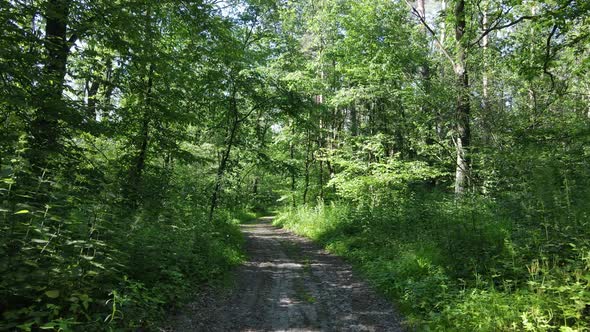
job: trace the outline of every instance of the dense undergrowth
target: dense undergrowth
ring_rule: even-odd
[[[41,177],[35,177],[26,163],[17,154],[10,163],[3,165],[0,192],[0,217],[2,221],[0,248],[0,311],[2,315],[0,330],[36,331],[40,330],[79,331],[131,330],[136,329],[155,330],[159,322],[193,297],[204,284],[223,282],[229,269],[241,261],[241,235],[237,226],[241,218],[248,217],[239,209],[219,209],[213,222],[207,222],[206,200],[195,194],[195,186],[202,185],[193,175],[195,167],[179,165],[167,174],[153,165],[149,166],[141,193],[144,204],[135,207],[116,189],[123,186],[104,163],[100,169],[82,163],[74,172],[48,171]]]
[[[455,331],[582,331],[590,329],[590,241],[587,218],[572,223],[574,216],[549,219],[549,215],[541,211],[527,215],[531,211],[516,211],[489,199],[471,197],[458,200],[447,194],[410,189],[392,192],[386,203],[373,207],[337,202],[328,205],[306,206],[285,209],[276,219],[276,223],[320,242],[333,253],[346,257],[362,271],[365,276],[398,305],[407,316],[407,323],[420,330]]]
[[[238,221],[249,216],[243,210],[262,210],[275,204],[304,205],[285,210],[277,222],[322,242],[335,253],[348,257],[384,292],[399,302],[414,327],[448,331],[543,330],[590,330],[589,272],[590,268],[590,61],[590,1],[577,0],[531,1],[403,1],[399,0],[191,1],[26,0],[1,2],[0,14],[0,330],[37,330],[88,331],[154,329],[165,314],[183,303],[200,285],[225,279],[225,272],[240,261]]]

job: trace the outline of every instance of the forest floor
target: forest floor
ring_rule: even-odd
[[[235,270],[234,285],[227,291],[212,289],[202,294],[170,322],[174,331],[403,331],[401,318],[392,305],[378,295],[364,282],[354,275],[351,266],[339,258],[329,254],[308,240],[271,225],[272,218],[263,218],[241,226],[246,238],[245,248],[247,256],[246,262]]]

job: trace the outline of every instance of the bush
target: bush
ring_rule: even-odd
[[[481,197],[467,197],[461,201],[441,193],[413,191],[387,203],[371,208],[360,206],[355,209],[343,201],[332,204],[285,209],[277,218],[276,223],[321,243],[331,252],[349,259],[376,287],[397,303],[406,315],[409,324],[419,329],[443,331],[453,330],[468,331],[549,331],[553,330],[582,331],[589,328],[590,288],[590,252],[586,242],[570,243],[571,248],[551,257],[542,248],[533,246],[538,228],[525,227],[492,202]]]
[[[0,248],[0,312],[2,316],[0,330],[30,330],[47,329],[102,331],[110,329],[152,328],[171,311],[187,301],[201,285],[221,279],[227,271],[241,261],[241,234],[232,213],[221,212],[213,223],[207,222],[202,207],[184,198],[183,187],[188,181],[174,181],[184,177],[183,169],[171,175],[173,181],[156,195],[151,195],[147,187],[143,193],[147,203],[135,210],[126,205],[116,191],[117,185],[110,186],[103,182],[86,181],[88,174],[75,176],[73,181],[58,172],[48,173],[46,178],[34,178],[26,164],[15,158],[11,165],[3,165],[0,192],[0,217],[2,221]]]

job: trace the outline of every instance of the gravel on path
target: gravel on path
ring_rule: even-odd
[[[211,289],[203,294],[171,321],[174,331],[351,331],[404,331],[401,318],[390,303],[377,294],[364,282],[353,274],[351,266],[339,258],[329,254],[309,240],[295,235],[283,229],[277,228],[271,225],[272,218],[261,218],[255,222],[241,226],[246,238],[245,250],[248,258],[235,272],[235,286],[228,292]]]

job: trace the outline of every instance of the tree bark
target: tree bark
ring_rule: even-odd
[[[44,65],[43,77],[38,96],[39,103],[30,126],[31,144],[31,163],[40,168],[44,168],[50,155],[59,152],[60,146],[59,140],[60,136],[58,122],[64,112],[65,104],[62,97],[66,72],[66,68],[69,51],[69,44],[66,38],[69,13],[71,0],[48,0],[45,14],[46,23],[44,44],[45,48],[46,58]]]
[[[458,91],[456,110],[456,127],[457,135],[455,144],[457,157],[456,165],[455,184],[455,193],[459,195],[463,194],[467,188],[470,176],[470,160],[469,156],[470,142],[470,110],[469,85],[469,79],[467,65],[467,58],[466,41],[464,37],[466,26],[465,0],[458,0],[456,4],[455,11],[456,26],[455,27],[456,40],[458,49],[457,54],[457,59],[454,70],[456,76]]]
[[[295,193],[296,189],[296,181],[295,158],[295,146],[293,142],[295,135],[295,128],[292,122],[291,124],[292,132],[292,136],[289,145],[290,160],[290,164],[291,188],[292,202],[292,206],[295,207],[296,205]]]
[[[113,63],[111,59],[108,59],[106,63],[107,68],[106,71],[106,78],[104,83],[103,81],[104,97],[104,106],[101,110],[101,118],[108,117],[110,106],[111,108],[112,97],[116,84],[116,80],[118,75],[118,71],[113,70]]]
[[[240,122],[237,106],[236,93],[234,89],[231,96],[229,108],[232,118],[232,122],[229,131],[229,137],[228,137],[225,149],[221,157],[215,181],[214,189],[211,197],[211,201],[208,219],[209,222],[213,222],[214,212],[217,206],[223,179],[231,153]]]
[[[350,129],[352,137],[353,136],[358,136],[358,118],[357,109],[355,104],[353,104],[350,109],[350,117],[351,125]]]
[[[427,94],[431,91],[430,68],[429,64],[427,59],[423,64],[421,68],[421,74],[425,91]],[[426,0],[418,0],[417,4],[417,8],[418,14],[422,16],[426,22]],[[428,35],[428,30],[424,25],[422,29],[425,35]],[[427,107],[422,106],[424,112]]]
[[[425,18],[426,9],[425,8],[425,0],[418,0],[417,3],[417,10],[420,15],[424,18]]]
[[[324,179],[323,175],[324,171],[323,158],[323,154],[324,140],[323,133],[324,127],[322,118],[320,116],[319,125],[318,150],[318,153],[320,153],[319,160],[319,173],[318,177],[319,185],[319,196],[322,201],[324,197],[324,192],[323,188],[324,184]]]
[[[259,193],[258,190],[260,179],[258,176],[256,176],[253,181],[253,194],[255,198],[258,194]]]
[[[137,145],[138,152],[129,175],[129,181],[130,191],[128,194],[130,200],[133,207],[137,207],[140,202],[139,194],[141,190],[142,177],[145,167],[149,145],[150,135],[151,113],[154,66],[150,64],[146,91],[145,94],[142,118],[142,124],[140,134],[140,138]]]
[[[484,131],[482,132],[484,141],[488,144],[492,136],[492,118],[489,91],[488,53],[489,43],[489,33],[482,37],[482,98],[481,105],[483,114],[482,118]],[[487,31],[489,28],[489,17],[488,13],[489,3],[487,0],[483,0],[481,5],[483,13],[482,22],[482,31]]]
[[[305,177],[303,199],[304,206],[307,202],[307,197],[309,188],[310,172],[310,162],[311,164],[310,155],[311,146],[310,137],[310,131],[308,128],[307,133],[306,151],[305,166]]]
[[[88,88],[87,97],[88,120],[88,122],[92,122],[96,120],[97,116],[97,98],[100,85],[99,81],[95,79],[92,82]]]

